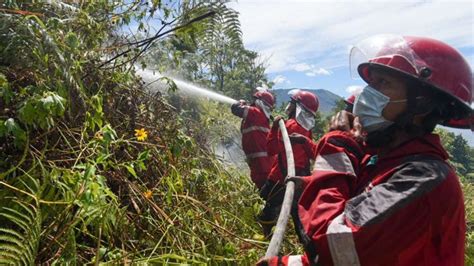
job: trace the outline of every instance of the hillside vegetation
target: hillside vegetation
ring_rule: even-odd
[[[238,133],[239,121],[228,112],[229,106],[176,95],[174,83],[167,78],[168,90],[161,92],[150,92],[135,72],[135,66],[178,74],[186,79],[237,99],[249,99],[253,88],[263,82],[272,85],[267,79],[264,66],[257,61],[258,54],[243,47],[237,13],[221,3],[194,1],[168,5],[160,1],[85,1],[72,5],[59,2],[25,4],[20,1],[6,1],[0,5],[0,195],[0,264],[53,264],[57,265],[110,264],[212,264],[249,265],[264,254],[268,243],[261,240],[260,229],[253,218],[263,205],[245,171],[221,163],[211,149],[217,144],[231,142]],[[461,137],[441,131],[458,170],[463,177],[469,223],[467,260],[474,263],[473,185],[472,151]],[[294,234],[290,229],[283,248],[283,253],[302,253]],[[127,25],[136,29],[130,34]],[[321,118],[317,123],[326,124]]]

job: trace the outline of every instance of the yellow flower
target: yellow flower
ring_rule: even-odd
[[[151,198],[153,193],[151,192],[153,191],[148,190],[147,191],[143,193],[143,194],[146,199],[150,199]]]
[[[94,137],[99,140],[103,140],[103,133],[101,131],[97,131],[99,132],[96,132]]]
[[[148,133],[144,128],[140,128],[142,129],[135,129],[135,136],[136,136],[138,141],[143,141],[147,139]]]

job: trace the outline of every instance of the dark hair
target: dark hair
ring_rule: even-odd
[[[414,111],[414,115],[427,113],[422,122],[422,128],[425,133],[431,133],[435,128],[437,124],[443,124],[451,119],[460,119],[464,118],[468,115],[463,108],[459,108],[458,104],[455,99],[437,89],[433,89],[429,84],[421,82],[411,81],[408,85],[409,90],[415,91],[415,101],[413,109]]]

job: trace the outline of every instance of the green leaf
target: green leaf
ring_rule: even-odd
[[[142,151],[144,152],[139,153],[137,160],[142,161],[147,160],[150,156],[150,150],[146,149],[148,150]]]
[[[108,124],[101,129],[101,130],[103,134],[104,141],[107,143],[111,142],[112,141],[116,140],[117,136],[117,135],[116,131],[112,128],[110,124]]]
[[[6,135],[7,133],[7,128],[5,124],[5,121],[1,119],[0,120],[0,137],[2,137]]]
[[[14,137],[14,145],[18,148],[22,148],[24,145],[26,141],[26,132],[17,124],[13,118],[8,118],[3,124],[3,126],[0,126],[0,136],[5,136],[3,135],[9,134]]]
[[[166,77],[162,77],[158,80],[163,81],[168,85],[168,92],[175,92],[179,89],[178,88],[176,84],[171,78]]]
[[[96,170],[95,166],[91,165],[87,165],[87,166],[84,172],[84,180],[90,180],[91,177],[94,176]]]
[[[138,177],[133,167],[133,164],[132,166],[130,165],[124,165],[126,169],[127,169],[130,174],[132,174],[135,178],[139,178]]]
[[[65,110],[65,108],[64,104],[66,101],[64,98],[53,92],[48,92],[46,93],[45,93],[43,98],[40,99],[41,104],[42,103],[45,110],[49,110],[51,114],[56,115],[62,115]]]
[[[65,37],[65,44],[71,49],[76,49],[79,45],[79,41],[77,35],[73,32],[68,32]]]
[[[112,156],[109,154],[100,154],[95,161],[96,161],[97,164],[102,164],[106,163],[108,158]]]
[[[65,106],[64,105],[66,101],[65,99],[54,92],[48,91],[41,95],[37,94],[28,98],[22,105],[19,110],[19,118],[23,123],[31,125],[45,129],[49,128],[54,125],[54,118],[63,115],[65,110]]]
[[[8,82],[6,78],[3,74],[0,73],[0,96],[6,104],[9,104],[14,97],[14,94],[10,87]]]

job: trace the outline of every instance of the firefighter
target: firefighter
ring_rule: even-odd
[[[260,191],[269,173],[274,160],[274,156],[269,156],[267,150],[267,136],[270,131],[269,121],[274,104],[274,97],[267,89],[257,88],[257,92],[253,96],[254,102],[248,106],[245,101],[241,100],[231,106],[231,110],[234,115],[242,118],[241,128],[242,138],[242,147],[246,155],[246,160],[250,169],[250,175],[253,182]]]
[[[354,94],[350,96],[346,99],[344,101],[346,105],[344,109],[346,111],[352,113],[353,111],[353,107],[356,96],[355,94]]]
[[[271,155],[277,155],[267,180],[261,191],[261,196],[266,200],[266,204],[259,217],[260,223],[262,224],[264,235],[269,238],[272,228],[276,223],[284,196],[285,191],[284,186],[284,180],[287,175],[287,166],[286,155],[281,133],[279,131],[279,120],[282,119],[280,116],[275,118],[268,139],[268,153]],[[312,136],[311,131],[315,124],[316,113],[319,106],[319,101],[316,95],[310,92],[301,90],[293,90],[289,92],[290,100],[285,110],[288,118],[285,124],[288,134],[299,134],[308,138]],[[310,175],[310,161],[311,157],[301,143],[292,145],[294,157],[296,175]]]
[[[354,115],[344,111],[338,113],[331,123],[331,130],[318,142],[315,166],[312,176],[293,178],[303,191],[298,202],[297,228],[301,229],[302,241],[306,253],[302,256],[275,257],[260,261],[260,265],[406,265],[464,265],[465,234],[466,226],[463,198],[458,176],[448,162],[448,154],[441,144],[439,136],[432,133],[437,124],[468,128],[472,125],[472,73],[469,65],[459,52],[445,43],[430,38],[383,35],[370,38],[357,47],[369,58],[357,65],[359,74],[367,84],[354,102]],[[376,159],[363,159],[361,140],[376,151]]]

